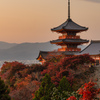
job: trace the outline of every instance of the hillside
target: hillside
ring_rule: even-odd
[[[52,58],[51,60],[47,60],[43,65],[41,64],[37,64],[27,65],[19,62],[13,61],[15,62],[5,62],[5,63],[2,67],[0,73],[0,77],[1,77],[3,81],[4,79],[6,86],[7,84],[10,89],[10,93],[9,95],[11,96],[12,100],[67,100],[67,99],[70,95],[71,97],[71,93],[73,94],[77,93],[76,91],[85,83],[89,82],[90,85],[88,86],[91,86],[90,79],[89,79],[92,73],[93,74],[95,67],[91,67],[91,68],[87,65],[90,63],[94,63],[94,60],[87,54],[83,54],[85,55],[81,55],[70,57],[57,56],[56,58]],[[48,96],[44,94],[47,93],[49,92],[49,94],[53,94],[49,96],[57,99],[33,99],[31,98],[45,96],[49,97]],[[42,81],[45,74],[47,74],[50,76],[44,80],[44,82]],[[43,89],[39,92],[39,95],[34,95],[35,93],[38,89]],[[54,88],[51,92],[51,86],[53,86],[55,87],[57,91],[54,90]],[[68,99],[69,100],[84,100],[82,99]],[[94,96],[94,93],[95,92],[91,91],[90,95],[90,97],[92,92]],[[58,99],[59,96],[64,99],[62,99]],[[63,75],[65,78],[62,82]],[[43,88],[41,88],[40,84],[42,84]],[[91,100],[93,99],[83,99],[85,100]],[[57,96],[55,98],[55,92]],[[86,94],[88,91],[88,89],[86,93],[86,89],[85,92]],[[89,88],[89,89],[94,90],[94,89]],[[58,88],[60,92],[58,92]],[[60,86],[61,88],[58,87]],[[45,93],[44,91],[45,88]],[[95,93],[97,93],[96,91]],[[80,97],[79,95],[78,97]],[[63,98],[67,98],[65,99]],[[2,100],[4,100],[3,98]],[[56,85],[53,85],[54,84]],[[40,95],[42,96],[39,96]]]
[[[53,45],[48,42],[40,43],[23,43],[19,44],[13,43],[0,42],[0,60],[33,60],[37,58],[39,53],[39,51],[43,50],[44,51],[50,51],[55,50],[60,46]],[[85,46],[81,46],[82,50]]]

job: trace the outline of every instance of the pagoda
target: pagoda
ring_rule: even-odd
[[[51,44],[61,45],[60,46],[62,47],[57,50],[60,51],[66,51],[70,52],[68,51],[73,52],[78,52],[82,50],[79,48],[78,49],[78,45],[80,45],[84,43],[88,43],[89,41],[88,40],[80,39],[80,36],[77,35],[77,33],[81,33],[80,32],[88,30],[88,28],[86,27],[81,26],[76,23],[73,21],[72,20],[70,17],[70,0],[68,0],[68,17],[67,21],[66,21],[62,24],[59,26],[55,28],[51,29],[51,31],[59,33],[61,33],[61,36],[59,36],[59,39],[51,41],[50,40]]]
[[[56,32],[61,34],[57,40],[53,40],[49,42],[52,44],[60,45],[62,47],[58,49],[59,50],[49,52],[47,51],[40,51],[39,55],[37,59],[38,60],[42,61],[43,62],[45,61],[48,55],[53,54],[58,55],[63,54],[67,56],[72,55],[76,54],[74,53],[78,53],[82,50],[79,48],[78,49],[78,45],[85,44],[83,43],[88,43],[89,41],[90,40],[82,39],[81,39],[79,35],[76,34],[87,30],[89,29],[86,27],[81,26],[76,23],[73,21],[72,20],[70,17],[70,0],[68,0],[68,18],[64,23],[57,27],[51,29],[52,32]]]

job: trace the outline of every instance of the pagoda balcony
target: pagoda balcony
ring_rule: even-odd
[[[58,48],[58,51],[81,51],[81,48]]]
[[[65,35],[63,36],[59,36],[59,39],[80,39],[80,36],[70,36],[66,35],[68,36]]]
[[[67,51],[67,48],[58,48],[58,51]]]

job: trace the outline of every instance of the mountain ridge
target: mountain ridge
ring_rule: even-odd
[[[1,42],[0,40],[0,49],[1,47],[0,52],[0,60],[7,60],[5,61],[10,60],[33,60],[37,58],[39,53],[39,51],[51,51],[56,50],[61,46],[57,46],[53,44],[50,44],[50,42],[46,42],[38,43],[40,42],[32,43],[26,42],[18,44],[17,43],[13,43]],[[81,48],[84,48],[84,46],[81,46]],[[5,45],[2,45],[3,44]]]
[[[27,42],[24,43],[16,44],[12,46],[7,48],[7,47],[3,49],[0,49],[0,60],[29,60],[36,59],[38,55],[39,51],[43,50],[47,51],[51,51],[58,48],[56,47],[58,46],[50,44],[49,42],[39,43],[27,43],[29,42],[25,43]],[[2,45],[0,45],[0,48],[2,48]],[[9,45],[8,42],[7,44]]]

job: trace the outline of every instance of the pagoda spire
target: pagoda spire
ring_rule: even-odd
[[[68,0],[68,19],[70,19],[70,0]]]

